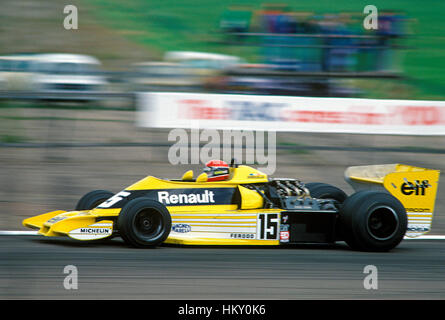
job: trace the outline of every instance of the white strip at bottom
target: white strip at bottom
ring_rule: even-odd
[[[34,235],[38,235],[38,231],[0,231],[0,236],[3,235]]]
[[[445,236],[443,235],[421,235],[423,236],[413,237],[404,237],[405,240],[417,240],[415,239],[424,240],[445,240]]]
[[[33,235],[38,235],[38,231],[0,231],[0,236],[8,236]],[[404,237],[405,240],[445,240],[445,235],[422,235],[424,236],[412,237]]]

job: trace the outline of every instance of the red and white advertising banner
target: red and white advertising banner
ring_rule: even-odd
[[[343,133],[376,134],[421,135],[445,135],[445,101],[397,100],[366,99],[352,98],[325,98],[249,95],[215,94],[154,92],[152,93],[140,93],[138,97],[138,105],[137,124],[142,127],[220,129],[231,130],[248,130],[302,132]]]

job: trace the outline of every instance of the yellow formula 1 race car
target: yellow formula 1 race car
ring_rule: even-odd
[[[249,166],[232,164],[228,169],[228,178],[223,181],[209,181],[206,172],[193,179],[193,172],[188,170],[180,180],[166,180],[148,176],[117,193],[101,190],[91,191],[80,199],[74,211],[54,211],[23,220],[23,226],[39,230],[39,234],[51,237],[66,236],[79,240],[93,240],[116,236],[122,237],[125,242],[134,247],[154,247],[163,243],[185,245],[287,245],[301,243],[332,243],[344,240],[352,249],[368,251],[387,251],[397,246],[405,236],[415,237],[430,231],[440,171],[398,164],[351,167],[346,170],[345,177],[356,192],[349,196],[339,188],[323,183],[312,183],[304,184],[293,178],[272,178]]]

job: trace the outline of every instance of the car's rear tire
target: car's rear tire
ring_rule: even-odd
[[[114,195],[115,194],[111,192],[106,190],[96,190],[89,192],[82,197],[78,202],[75,208],[75,210],[90,210],[94,208]]]
[[[128,244],[134,247],[141,248],[145,248],[158,246],[166,240],[170,232],[172,225],[170,213],[164,205],[154,200],[146,198],[137,198],[128,202],[122,209],[119,215],[117,222],[118,231],[123,240]]]
[[[360,191],[352,195],[345,200],[341,209],[339,221],[342,232],[343,239],[352,249],[363,251],[375,251],[379,252],[388,251],[394,248],[402,241],[407,229],[407,217],[405,209],[398,199],[387,192],[369,191]]]
[[[333,199],[339,202],[339,203],[343,203],[346,199],[347,198],[347,194],[339,188],[329,184],[313,182],[314,183],[309,183],[305,184],[305,187],[309,190],[311,197],[321,199]]]

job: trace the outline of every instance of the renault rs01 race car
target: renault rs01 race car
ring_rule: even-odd
[[[192,171],[186,172],[180,180],[166,180],[148,176],[115,194],[104,190],[91,191],[80,199],[74,211],[55,211],[25,219],[22,225],[38,230],[39,234],[51,237],[67,236],[79,240],[93,240],[120,236],[129,245],[141,248],[158,246],[162,243],[184,245],[285,245],[303,243],[333,243],[337,241],[344,241],[355,250],[372,251],[387,251],[397,246],[405,236],[415,237],[430,231],[440,171],[399,164],[378,165],[349,167],[345,172],[345,178],[356,191],[350,196],[337,187],[323,183],[304,183],[292,178],[270,178],[265,174],[249,166],[232,163],[228,169],[227,180],[210,182],[205,172],[194,178]]]

